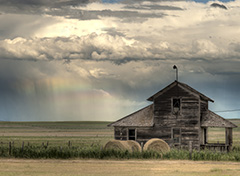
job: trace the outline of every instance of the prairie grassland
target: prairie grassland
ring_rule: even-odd
[[[101,145],[105,144],[108,140],[113,139],[113,128],[106,127],[109,122],[0,122],[0,143],[3,145],[14,141],[14,145],[18,146],[22,145],[23,140],[26,144],[30,143],[32,145],[40,145],[48,143],[49,146],[58,146],[67,145],[70,140],[72,145],[88,146],[97,143]]]
[[[84,176],[90,176],[94,175],[103,176],[121,176],[125,175],[129,176],[134,175],[145,175],[152,176],[156,175],[167,176],[206,176],[204,175],[213,176],[226,176],[224,175],[239,176],[240,174],[240,164],[233,162],[214,162],[184,161],[180,160],[176,161],[142,160],[76,160],[32,160],[0,159],[0,176],[9,176],[13,175],[24,176],[44,176],[42,175],[55,176],[59,175],[64,176]]]
[[[145,159],[118,160],[114,159],[108,160],[92,160],[86,159],[70,160],[40,159],[36,160],[30,159],[18,159],[0,158],[0,176],[9,176],[13,175],[24,176],[40,176],[44,175],[53,176],[62,175],[60,176],[84,175],[88,176],[92,175],[105,176],[112,175],[116,176],[121,175],[157,175],[168,176],[172,175],[177,176],[203,176],[207,175],[214,176],[220,176],[229,175],[234,176],[240,175],[240,162],[235,162],[191,161],[181,161]],[[84,146],[88,147],[94,144],[104,145],[109,140],[113,139],[113,128],[106,127],[109,122],[0,122],[0,145],[8,145],[8,143],[14,141],[14,146],[20,146],[24,140],[26,146],[28,142],[32,145],[41,145],[44,143],[49,142],[49,146],[67,146],[69,140],[73,146]],[[223,133],[225,136],[224,129],[213,129],[215,128],[209,130],[211,141],[221,141]],[[234,137],[234,145],[240,145],[240,129],[239,127],[233,131]],[[240,126],[240,120],[236,120],[233,122]]]
[[[81,145],[86,146],[94,144],[92,143],[97,143],[101,145],[105,144],[109,140],[113,139],[114,131],[113,133],[113,128],[107,127],[108,122],[0,122],[0,143],[8,145],[8,143],[14,141],[15,146],[21,145],[24,140],[25,144],[29,143],[32,145],[42,145],[42,143],[47,143],[51,146],[55,146],[66,145],[70,140],[73,145]],[[225,142],[225,128],[209,128],[208,134],[208,138],[209,142]],[[238,126],[238,128],[233,129],[233,145],[240,146],[240,119],[230,120]]]

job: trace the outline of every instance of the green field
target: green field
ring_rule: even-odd
[[[108,140],[113,139],[113,128],[106,127],[109,122],[0,122],[0,145],[7,145],[11,142],[14,142],[14,146],[21,146],[23,141],[27,145],[41,145],[45,145],[48,143],[49,146],[61,146],[68,145],[70,140],[71,145],[84,146],[88,146],[93,144],[97,144],[104,145]]]
[[[106,126],[111,122],[0,122],[0,145],[9,145],[9,142],[14,142],[14,146],[21,146],[24,141],[24,145],[40,145],[59,146],[63,146],[68,145],[70,140],[71,145],[76,146],[90,146],[94,144],[104,145],[108,141],[114,138],[114,133],[113,128]],[[225,128],[209,128],[209,142],[225,142]],[[230,120],[238,126],[238,128],[233,129],[233,146],[240,146],[240,119],[236,120]]]

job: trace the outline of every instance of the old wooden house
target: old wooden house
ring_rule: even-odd
[[[215,147],[219,147],[221,150],[231,148],[232,144],[232,128],[238,127],[236,125],[216,114],[208,109],[208,103],[214,101],[186,84],[176,81],[174,82],[150,97],[146,100],[153,102],[152,104],[108,125],[114,127],[114,137],[118,140],[135,140],[140,143],[144,143],[151,138],[159,138],[164,140],[172,147],[182,147],[180,148],[188,147],[190,143],[195,149]],[[225,143],[208,144],[208,128],[210,127],[225,128]]]

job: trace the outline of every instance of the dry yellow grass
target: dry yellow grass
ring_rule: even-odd
[[[139,175],[156,176],[154,175],[168,176],[172,175],[177,176],[222,176],[226,175],[235,176],[240,176],[240,163],[232,162],[205,162],[183,161],[170,161],[148,160],[124,160],[120,161],[112,160],[29,160],[7,159],[0,159],[0,176],[8,176],[12,175],[25,176],[41,176],[45,175],[52,176],[81,176],[91,176],[95,175],[102,176],[119,176],[125,175],[130,176],[135,175]]]

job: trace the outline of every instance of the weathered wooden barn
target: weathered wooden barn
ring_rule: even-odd
[[[187,148],[191,144],[194,149],[217,147],[222,150],[230,149],[232,145],[232,128],[238,127],[236,125],[216,114],[208,109],[208,103],[214,101],[186,84],[176,81],[150,97],[146,100],[154,102],[152,104],[108,125],[114,127],[114,137],[118,140],[135,140],[140,143],[144,143],[151,138],[159,138],[164,140],[172,147],[176,147]],[[208,128],[210,127],[225,128],[225,144],[208,144]]]

